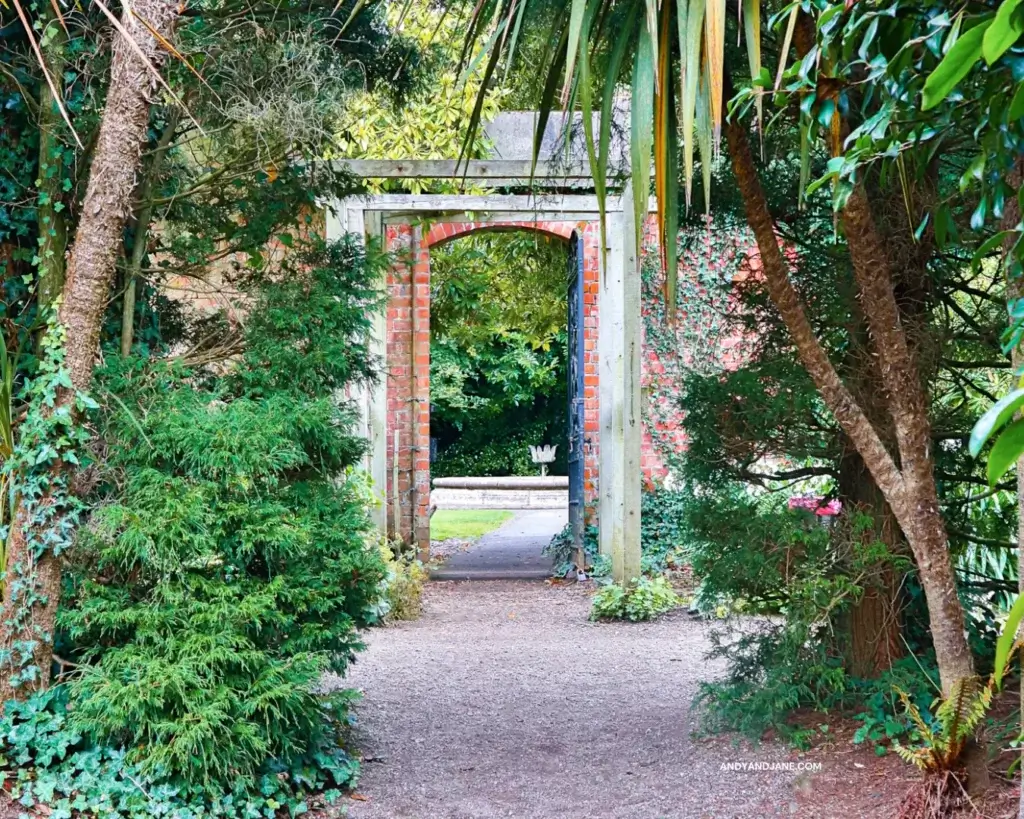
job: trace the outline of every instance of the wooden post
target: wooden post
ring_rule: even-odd
[[[369,440],[370,445],[362,467],[372,479],[374,492],[379,504],[371,513],[374,523],[383,533],[387,534],[387,452],[386,421],[387,401],[386,348],[386,313],[382,312],[375,315],[370,342],[370,351],[384,369],[378,382],[371,386],[353,388],[349,398],[356,403],[359,413],[358,435]],[[374,212],[366,213],[361,205],[352,206],[338,201],[336,214],[327,209],[325,227],[325,240],[329,242],[338,241],[346,233],[355,234],[365,242],[371,237],[379,237],[382,232],[382,214]],[[387,278],[380,284],[386,296]]]
[[[623,578],[627,583],[641,576],[641,463],[642,447],[641,380],[642,340],[640,247],[633,225],[634,204],[632,184],[628,181],[622,196],[623,286],[623,337],[625,379],[621,382],[623,391],[623,472],[624,477],[623,498]]]
[[[600,417],[601,427],[599,458],[599,516],[600,552],[611,557],[613,581],[624,586],[640,576],[640,453],[641,433],[640,410],[640,282],[636,239],[633,224],[633,200],[631,184],[627,183],[623,192],[621,210],[608,215],[608,242],[607,263],[601,273],[598,302],[600,317],[598,325]]]
[[[386,306],[374,316],[370,350],[381,369],[379,379],[371,388],[369,399],[369,432],[368,471],[374,485],[374,492],[379,504],[373,513],[374,521],[383,534],[387,532],[387,391],[388,383],[386,345],[387,337],[387,317]],[[365,228],[368,241],[383,241],[383,221],[381,212],[365,213]],[[387,294],[387,270],[384,269],[380,286],[386,300]]]

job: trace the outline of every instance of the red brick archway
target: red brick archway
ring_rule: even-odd
[[[599,422],[597,341],[599,266],[599,222],[591,221],[518,220],[479,222],[469,218],[426,225],[390,224],[385,227],[385,247],[397,260],[389,271],[386,340],[386,368],[388,380],[387,434],[388,530],[423,550],[429,547],[430,471],[429,455],[430,439],[429,395],[430,341],[430,248],[468,234],[486,231],[532,230],[568,240],[576,233],[582,242],[584,273],[584,432],[586,439],[584,475],[585,496],[588,509],[596,502]],[[397,515],[393,504],[397,498],[399,507]]]

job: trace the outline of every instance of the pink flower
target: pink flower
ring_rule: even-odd
[[[842,509],[842,503],[837,499],[833,499],[825,503],[824,497],[818,496],[794,496],[789,498],[787,506],[791,509],[803,509],[814,512],[817,516],[834,516],[839,514]]]

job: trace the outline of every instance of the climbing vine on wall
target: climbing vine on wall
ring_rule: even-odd
[[[748,251],[752,242],[746,229],[738,225],[724,225],[709,218],[703,223],[684,228],[679,235],[680,248],[676,314],[674,322],[669,320],[664,299],[664,277],[652,235],[647,235],[642,267],[642,306],[645,362],[642,384],[645,427],[664,466],[674,472],[688,444],[680,400],[683,383],[689,373],[710,374],[735,367],[742,361],[748,348],[738,316],[739,307],[734,285],[749,274]]]

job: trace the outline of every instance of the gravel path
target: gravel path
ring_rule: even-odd
[[[699,683],[716,672],[704,659],[707,627],[679,613],[651,624],[591,624],[586,619],[590,603],[585,589],[524,581],[477,581],[460,583],[436,582],[428,586],[423,619],[371,632],[368,647],[344,683],[365,689],[356,735],[366,760],[357,799],[348,803],[352,819],[563,819],[750,818],[808,814],[797,805],[802,773],[721,771],[722,763],[794,760],[789,750],[769,744],[744,750],[723,739],[696,740],[691,737],[695,716],[690,707]]]

